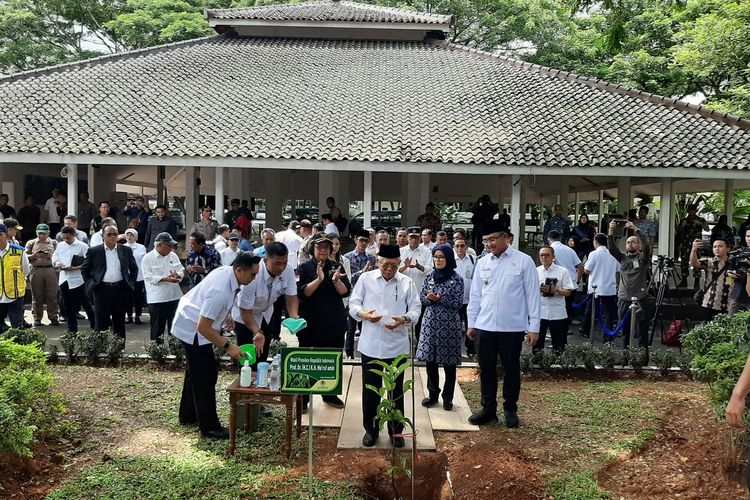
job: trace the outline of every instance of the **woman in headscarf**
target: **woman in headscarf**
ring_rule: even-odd
[[[584,259],[593,249],[593,240],[595,232],[593,227],[590,223],[587,214],[581,214],[579,218],[578,224],[573,230],[572,235],[576,242],[576,251],[580,259]]]
[[[454,407],[452,402],[456,380],[456,368],[461,362],[461,351],[463,343],[463,330],[461,326],[460,311],[463,303],[464,285],[462,277],[455,272],[456,264],[453,250],[449,244],[440,244],[433,249],[434,269],[426,277],[420,293],[420,299],[425,308],[417,351],[417,359],[426,362],[428,379],[427,384],[429,394],[422,402],[423,407],[431,407],[437,403],[440,392],[438,367],[442,364],[445,374],[445,383],[442,390],[443,408],[448,412]]]
[[[312,258],[299,266],[298,294],[300,301],[300,316],[306,320],[308,326],[298,333],[299,347],[325,347],[343,349],[347,322],[344,300],[351,293],[351,285],[344,268],[341,264],[330,259],[333,248],[333,242],[322,233],[312,236]],[[343,408],[344,404],[340,397],[327,395],[322,397],[326,403],[337,408]],[[303,412],[306,408],[310,398],[303,395]]]

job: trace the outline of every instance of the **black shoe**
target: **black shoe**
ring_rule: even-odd
[[[50,325],[53,326],[58,326],[60,325],[60,321],[56,319],[52,319],[54,320],[50,320]]]
[[[35,327],[39,327],[43,326],[43,323],[40,321],[34,321],[33,326]]]
[[[363,436],[362,441],[363,446],[367,447],[371,447],[374,446],[377,441],[379,435],[368,432]]]
[[[430,407],[434,406],[438,403],[438,399],[436,398],[426,397],[428,398],[424,398],[421,402],[422,406],[429,408]]]
[[[680,281],[680,283],[676,286],[679,288],[687,288],[687,281],[688,280],[684,279]]]
[[[325,403],[335,408],[340,408],[338,409],[344,408],[345,404],[344,403],[339,397],[335,396],[330,396],[328,397],[324,397],[323,399],[324,403]]]
[[[128,317],[125,321],[126,324],[132,324],[133,321],[131,317]]]
[[[393,437],[392,435],[391,439],[392,445],[397,448],[403,448],[405,445],[405,439],[402,437]]]
[[[178,418],[178,421],[180,425],[187,426],[195,426],[198,424],[197,420],[187,421],[189,420],[183,420]]]
[[[225,427],[220,427],[222,428],[210,431],[201,433],[203,437],[208,439],[225,440],[229,440],[229,430]]]
[[[134,322],[134,323],[139,325],[143,323],[140,317],[135,317]]]
[[[23,321],[23,328],[27,329],[32,328],[33,325],[32,324],[25,321]]]
[[[484,425],[493,422],[498,422],[499,420],[497,416],[494,412],[488,411],[483,409],[483,410],[473,414],[469,417],[468,422],[474,425]]]
[[[453,408],[453,403],[444,401],[443,403],[443,407],[445,411],[451,411]]]
[[[520,422],[517,413],[509,411],[505,411],[504,414],[507,429],[508,428],[519,428]]]

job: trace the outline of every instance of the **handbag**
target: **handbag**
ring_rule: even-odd
[[[71,267],[79,267],[84,263],[85,259],[85,257],[81,255],[74,255],[71,260]]]

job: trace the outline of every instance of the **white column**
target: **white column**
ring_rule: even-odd
[[[657,252],[663,255],[673,255],[673,231],[672,233],[673,217],[672,213],[673,207],[673,187],[671,178],[665,178],[661,180],[660,193],[660,204]]]
[[[735,198],[735,184],[734,180],[725,180],[725,213],[727,216],[729,226],[733,225],[732,222],[734,208]]]
[[[372,204],[373,200],[372,191],[372,171],[365,171],[364,174],[363,197],[363,227],[370,227],[372,218]]]
[[[225,191],[224,186],[224,179],[225,169],[221,167],[217,167],[215,170],[215,209],[216,219],[220,225],[223,224],[224,218],[224,195]]]
[[[511,221],[511,231],[515,236],[513,245],[514,249],[518,249],[522,235],[521,234],[521,226],[525,219],[525,209],[522,205],[522,197],[523,188],[522,177],[519,175],[511,175],[511,181],[512,185],[511,190],[511,205],[510,209]]]
[[[190,231],[193,225],[196,221],[197,211],[196,184],[196,167],[185,167],[185,212],[186,234],[186,247],[187,249],[190,235]]]
[[[419,215],[423,213],[425,206],[429,200],[430,182],[429,174],[405,173],[406,179],[402,183],[402,194],[403,198],[402,209],[402,226],[407,227],[412,226]]]
[[[318,184],[319,198],[319,212],[321,216],[329,211],[326,204],[326,198],[330,196],[334,196],[335,187],[334,178],[334,171],[326,170],[321,170],[318,175],[318,179],[319,185]],[[310,221],[314,223],[318,221]]]
[[[569,195],[570,185],[569,176],[559,176],[559,182],[561,183],[560,188],[560,199],[559,203],[563,206],[563,216],[567,218],[568,212]]]
[[[96,168],[94,168],[93,164],[87,164],[87,190],[89,194],[89,202],[97,203],[95,183]]]
[[[283,223],[281,185],[282,170],[274,169],[272,170],[267,170],[264,176],[265,180],[266,219],[265,226],[278,231],[286,228],[282,227]],[[250,174],[260,174],[261,170],[252,170]]]
[[[575,224],[577,224],[577,222],[580,216],[580,195],[577,191],[575,194]]]
[[[0,191],[4,190],[3,189],[4,177],[4,172],[6,168],[9,168],[4,164],[0,163]],[[15,205],[20,206],[18,203]],[[25,199],[24,202],[25,204]]]
[[[631,179],[626,176],[618,177],[618,212],[625,214],[628,210],[632,208],[632,204],[633,200],[631,192]]]
[[[74,163],[70,163],[66,165],[68,169],[67,184],[67,214],[78,215],[78,165]]]
[[[601,224],[603,220],[604,215],[604,190],[599,190],[598,199],[598,220],[597,225],[600,230],[601,228]]]

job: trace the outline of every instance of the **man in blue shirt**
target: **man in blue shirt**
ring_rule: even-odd
[[[351,284],[353,288],[360,277],[365,272],[375,269],[376,265],[376,257],[366,251],[370,240],[370,234],[368,230],[361,229],[355,233],[355,240],[356,246],[354,250],[344,255],[351,263]],[[354,340],[357,327],[360,323],[349,315],[347,316],[348,326],[345,341],[345,352],[348,357],[353,359],[354,355]]]

